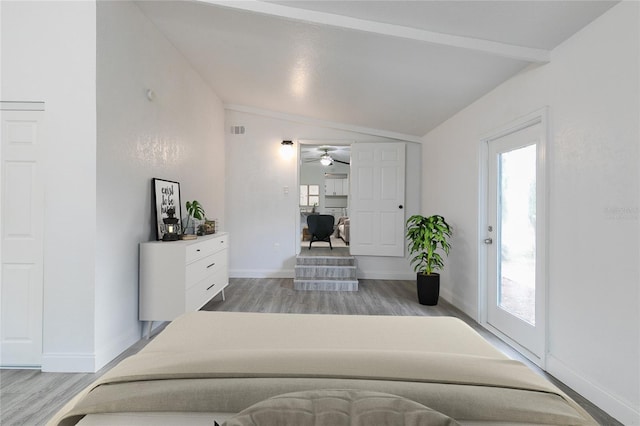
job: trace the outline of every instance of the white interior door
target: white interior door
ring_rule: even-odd
[[[42,350],[43,228],[44,187],[42,176],[42,161],[38,158],[42,150],[39,132],[43,113],[39,111],[13,111],[1,110],[2,129],[1,174],[2,183],[1,236],[1,259],[0,306],[1,327],[0,336],[0,366],[36,367],[41,365]]]
[[[488,177],[487,224],[485,244],[487,244],[487,324],[495,329],[533,361],[540,365],[544,364],[545,339],[544,209],[543,123],[538,121],[488,142]]]
[[[405,143],[355,143],[351,145],[350,208],[350,254],[355,255],[392,256],[404,257],[404,222],[405,218],[404,207],[405,185]]]

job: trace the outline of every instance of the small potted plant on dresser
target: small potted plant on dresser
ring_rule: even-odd
[[[411,262],[417,275],[417,290],[419,303],[425,305],[437,305],[439,297],[440,281],[440,275],[434,271],[442,269],[444,265],[442,257],[437,250],[441,250],[448,256],[450,248],[448,240],[452,234],[452,229],[442,216],[438,215],[429,216],[413,215],[406,221],[407,229],[406,236],[409,241],[408,249],[412,257]]]
[[[201,204],[196,200],[192,201],[186,201],[186,209],[188,214],[184,228],[185,232],[183,235],[182,239],[196,239],[195,224],[195,219],[201,220],[205,218],[205,212]],[[194,231],[192,232],[188,232],[190,228]]]

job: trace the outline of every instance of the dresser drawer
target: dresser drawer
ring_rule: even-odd
[[[203,279],[214,274],[222,268],[226,267],[227,264],[228,250],[222,250],[187,265],[186,270],[185,288],[189,288]]]
[[[186,251],[186,263],[190,263],[197,260],[212,254],[223,249],[227,248],[228,244],[228,238],[225,236],[221,236],[221,237],[194,243],[187,246]]]
[[[221,270],[215,274],[200,281],[191,288],[186,291],[185,298],[185,306],[186,312],[195,311],[199,309],[218,293],[227,285],[228,280],[226,272]]]

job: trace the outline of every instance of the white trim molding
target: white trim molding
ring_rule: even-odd
[[[547,355],[547,371],[552,375],[567,385],[601,409],[625,425],[640,425],[640,407],[634,407],[633,403],[618,395],[615,395],[609,392],[600,385],[589,380],[585,377],[572,369],[551,354]]]
[[[467,300],[456,296],[453,293],[447,286],[443,286],[441,282],[440,291],[440,298],[444,300],[475,320],[479,323],[478,319],[478,314],[477,307],[467,303]],[[416,279],[415,274],[412,279],[415,281]]]
[[[273,270],[259,269],[252,270],[247,269],[235,270],[229,269],[229,277],[232,278],[288,278],[292,279],[294,276],[294,270],[292,269]]]
[[[42,372],[53,372],[76,373],[94,373],[97,371],[96,366],[96,357],[95,353],[44,353],[42,359]]]
[[[112,339],[110,343],[102,347],[101,350],[96,353],[95,360],[95,366],[96,370],[99,370],[123,352],[123,348],[128,348],[141,339],[142,333],[142,329],[139,325],[138,327],[130,328],[126,334],[120,334],[117,339]]]
[[[382,271],[365,271],[358,268],[357,271],[357,279],[368,279],[391,280],[410,280],[415,282],[416,278],[415,273],[386,272]]]
[[[293,279],[295,274],[294,270],[290,269],[274,270],[266,270],[262,269],[250,270],[244,269],[242,270],[230,270],[229,273],[230,278],[256,278],[261,279],[274,278]],[[411,273],[388,272],[380,271],[364,271],[358,268],[357,273],[357,279],[369,279],[392,280],[408,280],[415,281],[415,274]]]
[[[539,286],[543,292],[542,297],[544,301],[543,312],[536,312],[536,323],[540,325],[544,333],[540,357],[534,355],[514,341],[509,339],[508,343],[541,368],[546,370],[546,357],[549,346],[548,341],[549,332],[548,327],[548,287],[549,279],[548,275],[549,209],[549,170],[548,147],[550,139],[549,107],[545,106],[526,115],[513,120],[480,136],[479,142],[478,185],[478,231],[477,242],[479,246],[478,253],[478,278],[477,319],[479,324],[503,340],[508,338],[489,324],[487,316],[488,306],[487,292],[488,288],[487,275],[487,248],[483,242],[486,237],[486,229],[489,224],[487,214],[489,191],[489,172],[488,168],[489,152],[488,144],[492,141],[533,125],[540,123],[542,128],[542,134],[537,147],[537,207],[538,213],[536,217],[537,225],[536,264],[536,275],[542,282]]]

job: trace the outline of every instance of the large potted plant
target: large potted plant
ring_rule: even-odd
[[[440,275],[434,271],[440,270],[445,266],[439,250],[449,255],[450,245],[448,240],[452,234],[452,228],[441,215],[428,216],[414,215],[407,220],[407,229],[406,236],[408,240],[408,249],[412,257],[411,262],[417,275],[417,290],[419,303],[425,305],[437,305],[439,296],[440,282]]]

